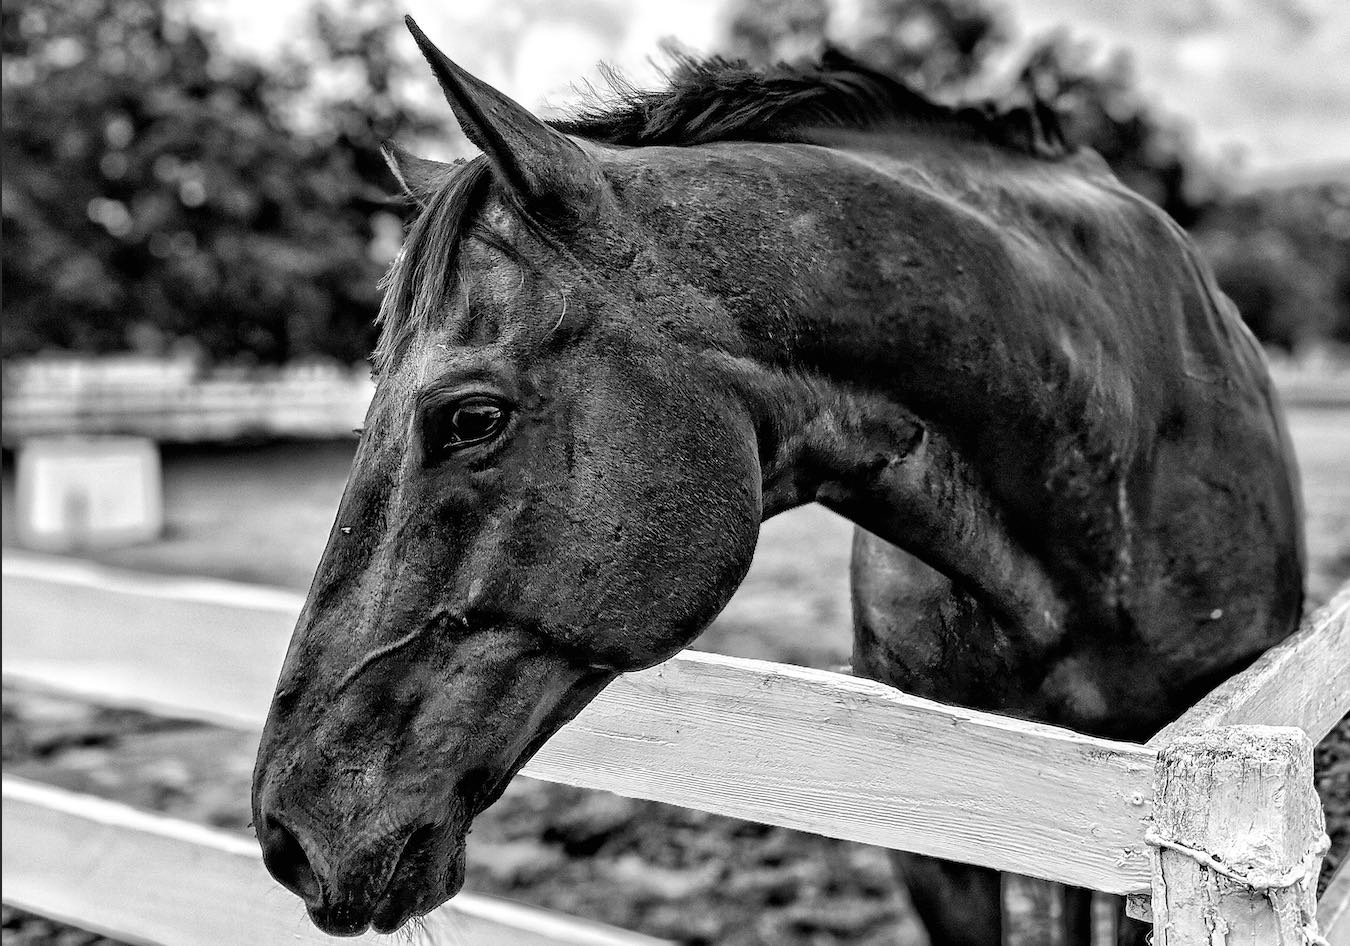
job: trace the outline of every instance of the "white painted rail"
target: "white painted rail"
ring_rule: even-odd
[[[247,436],[343,437],[363,421],[374,387],[366,371],[333,365],[293,365],[268,370],[234,371],[219,368],[202,374],[190,360],[148,358],[132,355],[7,361],[0,436],[8,446],[35,436],[126,434],[149,437],[159,442],[226,440]],[[1270,368],[1284,406],[1343,408],[1350,404],[1350,371],[1275,363]]]
[[[1242,725],[1297,727],[1317,741],[1350,709],[1350,591],[1348,586],[1297,634],[1217,689],[1146,746],[1095,739],[1069,731],[919,700],[870,681],[776,664],[690,653],[619,681],[553,739],[526,771],[537,777],[875,844],[936,855],[1132,897],[1136,912],[1146,912],[1150,873],[1146,843],[1159,753],[1183,735]],[[289,593],[222,582],[153,577],[35,556],[4,556],[5,682],[253,729],[262,720],[301,597]],[[1342,872],[1319,907],[1335,943],[1347,937],[1347,885]]]
[[[33,436],[128,434],[149,437],[159,442],[228,440],[244,436],[341,437],[360,424],[375,388],[366,371],[332,364],[295,365],[242,372],[219,368],[202,374],[190,360],[107,355],[94,357],[46,358],[9,361],[5,363],[2,438],[5,445],[16,445]]]
[[[88,358],[14,360],[6,363],[0,435],[7,446],[35,436],[126,434],[149,437],[160,442],[226,440],[246,436],[340,437],[361,423],[375,388],[366,371],[333,365],[297,365],[244,372],[217,369],[201,375],[190,360],[106,355]],[[1272,364],[1272,376],[1285,406],[1342,408],[1350,404],[1350,371]]]
[[[147,814],[123,805],[6,776],[3,780],[3,899],[6,904],[110,936],[158,946],[223,946],[227,944],[332,944],[307,920],[302,905],[268,877],[256,845],[247,839],[176,820]],[[658,946],[663,941],[495,898],[465,893],[426,917],[421,927],[409,927],[400,939],[411,946]],[[360,943],[387,943],[389,938],[368,934],[353,941]]]
[[[648,671],[623,676],[549,742],[524,772],[532,776],[846,839],[956,859],[1114,893],[1143,892],[1150,883],[1141,825],[1149,813],[1155,753],[1138,745],[1096,739],[1061,729],[918,699],[878,683],[822,671],[688,652]],[[54,688],[94,699],[255,729],[265,715],[300,599],[294,595],[210,581],[184,582],[32,557],[5,556],[3,606],[5,679],[13,684]]]

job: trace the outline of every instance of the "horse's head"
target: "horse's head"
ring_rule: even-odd
[[[254,782],[254,818],[267,865],[277,879],[304,899],[315,922],[331,934],[392,929],[455,895],[464,880],[464,839],[471,823],[542,743],[620,673],[658,663],[690,643],[725,604],[749,566],[762,516],[756,426],[720,366],[730,358],[707,299],[670,258],[642,242],[641,212],[604,163],[625,160],[563,135],[451,63],[412,27],[462,126],[485,156],[454,168],[393,153],[393,169],[424,208],[388,281],[379,380],[343,500],[280,677],[259,752]]]

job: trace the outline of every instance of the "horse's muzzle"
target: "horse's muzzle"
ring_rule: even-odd
[[[380,933],[394,932],[413,917],[424,915],[457,894],[464,883],[464,835],[460,832],[430,824],[414,824],[364,843],[359,839],[328,845],[315,833],[292,827],[274,815],[265,814],[256,824],[265,865],[276,880],[303,900],[310,918],[319,929],[332,936],[356,936],[371,928]]]

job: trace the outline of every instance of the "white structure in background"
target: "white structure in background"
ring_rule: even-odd
[[[67,435],[141,435],[163,442],[222,441],[253,437],[342,437],[361,424],[374,389],[367,369],[330,363],[297,363],[271,368],[218,367],[205,372],[191,359],[127,355],[43,357],[7,362],[4,366],[3,443],[15,447],[31,438]]]
[[[27,439],[18,452],[16,492],[17,534],[23,546],[44,551],[64,552],[149,541],[159,536],[164,522],[159,453],[154,441],[139,437],[68,437]]]

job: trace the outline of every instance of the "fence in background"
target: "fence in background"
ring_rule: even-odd
[[[1320,739],[1350,708],[1350,590],[1349,586],[1297,634],[1218,689],[1146,746],[1103,740],[1052,727],[917,699],[873,681],[765,662],[688,652],[650,670],[623,676],[545,746],[524,772],[533,776],[842,838],[981,864],[1021,875],[1133,897],[1133,910],[1171,929],[1158,946],[1205,945],[1187,925],[1221,919],[1240,934],[1243,924],[1268,923],[1291,943],[1310,919],[1322,828],[1310,770],[1311,742]],[[290,593],[217,582],[158,578],[30,556],[5,556],[3,608],[6,683],[253,729],[261,724],[301,598]],[[1343,868],[1320,906],[1327,942],[1350,943],[1350,870]],[[6,896],[30,856],[5,837]],[[1263,835],[1229,833],[1236,823],[1262,823]]]
[[[297,364],[274,368],[200,370],[192,359],[164,359],[130,355],[95,357],[34,358],[4,364],[3,444],[12,447],[31,437],[73,434],[87,435],[118,434],[149,437],[162,442],[224,441],[259,436],[340,437],[361,424],[374,388],[366,370],[330,364]],[[1276,360],[1271,371],[1285,404],[1305,406],[1350,405],[1350,368],[1333,361],[1305,364]]]
[[[333,940],[315,930],[297,901],[282,895],[263,867],[256,843],[239,836],[137,811],[126,806],[6,776],[3,780],[5,903],[112,936],[167,946],[224,946],[235,943],[331,944]],[[411,944],[449,944],[473,946],[660,946],[658,940],[490,897],[465,893],[426,919],[423,929],[406,940]],[[387,943],[389,938],[366,934],[355,942]]]
[[[1350,404],[1350,365],[1344,361],[1324,360],[1319,362],[1301,363],[1275,359],[1270,365],[1271,375],[1283,403],[1289,406],[1316,407],[1343,407]]]
[[[244,369],[219,368],[202,373],[191,359],[161,359],[132,356],[102,356],[98,358],[40,358],[4,364],[3,443],[9,447],[39,436],[124,434],[148,437],[161,442],[226,441],[249,437],[332,437],[346,435],[361,423],[374,389],[367,370],[330,364],[298,364],[272,368]]]

